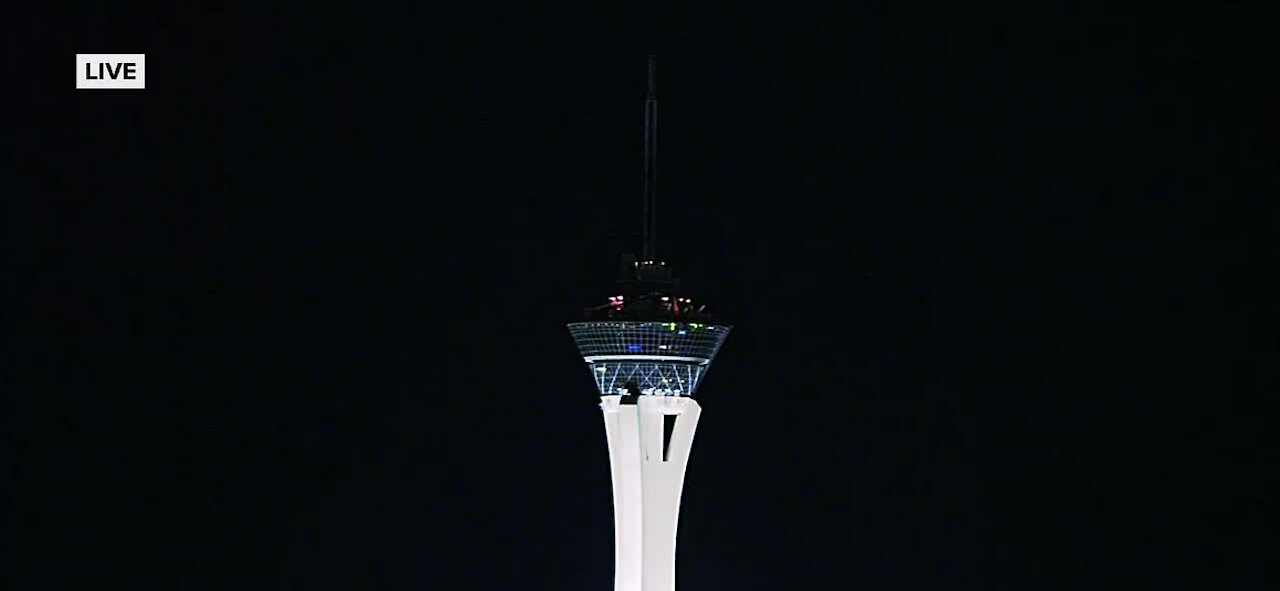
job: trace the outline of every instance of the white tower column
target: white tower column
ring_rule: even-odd
[[[602,396],[602,406],[610,454],[615,513],[615,591],[675,591],[675,550],[679,508],[685,471],[700,412],[700,406],[692,398],[671,396],[638,396],[635,404],[621,404],[621,395]],[[669,438],[665,436],[667,415],[675,417]]]

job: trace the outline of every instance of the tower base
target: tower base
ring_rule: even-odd
[[[700,412],[700,406],[692,398],[671,396],[635,396],[605,395],[601,399],[610,456],[615,515],[615,591],[675,591],[675,549],[679,507],[685,471]]]

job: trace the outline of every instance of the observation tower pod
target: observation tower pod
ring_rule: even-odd
[[[716,323],[705,311],[705,305],[679,293],[678,282],[663,263],[654,261],[631,262],[634,271],[620,280],[616,294],[608,297],[608,303],[585,310],[583,321],[570,323],[568,327],[601,395],[687,397],[694,394],[731,327]],[[628,261],[624,259],[624,273]]]

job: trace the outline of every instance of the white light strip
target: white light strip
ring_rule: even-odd
[[[591,363],[599,361],[663,361],[697,363],[703,365],[709,364],[710,360],[705,358],[697,357],[669,356],[653,355],[602,355],[598,356],[584,356],[584,361]]]

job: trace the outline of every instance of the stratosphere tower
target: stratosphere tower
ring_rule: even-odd
[[[657,211],[655,199],[657,163],[657,136],[656,63],[650,55],[645,110],[642,256],[623,255],[618,284],[604,303],[585,309],[580,320],[567,325],[600,395],[610,458],[615,520],[615,591],[674,591],[676,533],[684,475],[701,408],[693,397],[732,326],[715,323],[704,303],[683,292],[671,269],[655,255]]]

